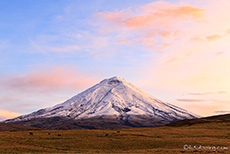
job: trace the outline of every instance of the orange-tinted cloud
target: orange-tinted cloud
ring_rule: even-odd
[[[167,7],[167,3],[161,3],[162,7],[155,7],[155,3],[159,3],[157,2],[153,2],[152,8],[146,7],[142,7],[142,10],[140,11],[145,11],[146,13],[147,14],[137,16],[127,17],[127,19],[125,20],[119,20],[129,28],[144,28],[142,27],[155,28],[161,26],[165,27],[170,26],[176,22],[186,19],[198,19],[203,16],[202,14],[203,10],[201,9],[195,8],[191,6],[184,6],[168,5]],[[165,5],[166,7],[163,6]]]
[[[217,53],[217,55],[221,55],[225,53],[221,51]]]
[[[1,84],[3,88],[5,88],[15,90],[21,90],[30,92],[33,91],[46,91],[46,92],[59,90],[66,89],[72,89],[74,90],[84,88],[95,83],[96,79],[95,78],[84,73],[70,66],[58,66],[60,67],[55,67],[53,68],[33,71],[23,75],[17,76],[9,76],[6,78],[0,80]]]
[[[225,31],[229,34],[230,34],[230,28]]]
[[[211,35],[206,37],[208,41],[211,41],[221,38],[221,36],[216,34],[215,35]]]
[[[16,117],[22,115],[20,114],[15,112],[7,111],[9,110],[4,110],[0,109],[0,119],[8,119]]]
[[[199,22],[203,19],[204,15],[204,9],[196,8],[190,5],[184,5],[184,6],[172,4],[166,2],[160,1],[156,1],[141,7],[133,9],[126,9],[114,12],[101,12],[97,13],[97,17],[98,16],[105,21],[114,27],[114,31],[129,31],[136,34],[136,38],[132,39],[127,38],[123,39],[122,44],[131,41],[136,43],[137,42],[152,47],[151,45],[156,44],[160,46],[162,40],[169,41],[166,39],[175,39],[181,29],[186,23],[191,22]],[[166,43],[170,42],[163,42]]]
[[[143,6],[134,10],[129,9],[123,10],[116,12],[108,12],[104,13],[100,12],[96,14],[101,17],[105,20],[111,23],[116,25],[125,26],[128,28],[135,28],[140,29],[138,28],[148,27],[153,29],[157,27],[162,26],[167,27],[165,26],[173,22],[174,24],[178,21],[176,20],[193,19],[199,19],[204,16],[203,12],[205,11],[202,9],[196,8],[192,6],[179,6],[165,2],[160,1],[162,2],[156,1],[158,2],[153,2],[145,6]]]
[[[199,99],[176,99],[177,101],[188,102],[203,102],[207,100]]]

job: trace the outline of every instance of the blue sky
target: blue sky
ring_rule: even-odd
[[[98,32],[97,24],[94,20],[95,13],[102,11],[108,11],[117,10],[129,7],[141,5],[148,3],[150,1],[125,1],[122,6],[119,1],[100,1],[95,1],[46,1],[48,2],[40,1],[15,1],[13,2],[1,1],[1,15],[0,17],[2,20],[0,28],[1,38],[0,36],[1,44],[1,50],[3,55],[1,59],[1,69],[12,73],[31,70],[35,66],[42,63],[50,66],[68,62],[74,65],[79,65],[84,69],[90,69],[92,64],[100,68],[104,65],[100,63],[105,59],[95,59],[91,57],[102,52],[114,52],[118,50],[122,53],[125,50],[132,50],[134,49],[129,47],[125,48],[121,48],[114,46],[103,48],[103,44],[96,46],[97,40],[101,43],[105,41],[109,42],[110,40]],[[107,65],[113,66],[119,64],[128,66],[131,63],[126,63],[125,54],[120,56],[115,55],[112,61],[107,61]],[[58,48],[61,50],[66,50],[66,52],[53,51]],[[83,46],[79,52],[77,46]],[[140,62],[134,57],[133,61]],[[121,61],[121,56],[125,57]],[[76,46],[76,50],[72,49]],[[73,51],[78,51],[74,53]]]
[[[60,103],[102,80],[114,76],[120,76],[143,90],[160,99],[179,106],[201,115],[212,115],[220,112],[222,113],[229,112],[229,87],[227,82],[230,74],[228,69],[229,63],[229,41],[230,25],[228,11],[229,2],[225,0],[220,3],[214,0],[195,1],[189,0],[164,1],[142,0],[90,0],[86,1],[78,0],[32,0],[13,0],[9,1],[1,0],[0,5],[0,82],[0,118],[4,119],[23,114]]]

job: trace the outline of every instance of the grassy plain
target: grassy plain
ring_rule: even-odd
[[[197,124],[189,126],[188,125],[175,127],[169,126],[137,128],[114,129],[100,130],[88,130],[84,129],[72,130],[31,130],[9,131],[0,131],[0,153],[73,153],[144,153],[160,153],[164,154],[169,153],[209,153],[230,153],[230,123],[206,123],[202,124]],[[204,149],[206,150],[194,149],[183,149],[184,145],[198,146],[202,145],[203,146],[216,147],[220,146],[218,150]],[[226,149],[220,149],[221,147]]]

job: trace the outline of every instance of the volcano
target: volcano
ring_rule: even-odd
[[[22,125],[48,129],[66,129],[89,128],[95,129],[116,128],[158,126],[185,119],[193,119],[198,117],[198,116],[181,108],[162,101],[148,94],[121,78],[117,76],[104,80],[92,87],[60,104],[55,105],[55,106],[42,109],[32,113],[4,121],[6,123],[22,124]]]

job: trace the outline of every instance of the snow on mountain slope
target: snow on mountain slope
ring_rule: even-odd
[[[157,119],[163,121],[167,121],[166,123],[179,120],[186,119],[196,118],[197,116],[185,110],[175,106],[168,103],[163,102],[144,92],[138,88],[119,77],[114,77],[112,78],[103,80],[98,84],[75,96],[68,100],[63,103],[47,108],[39,110],[30,114],[25,115],[12,119],[7,120],[6,122],[11,122],[28,120],[38,118],[63,117],[71,119],[84,119],[103,116],[109,116],[122,119],[122,118],[131,119],[137,116],[149,117]]]

